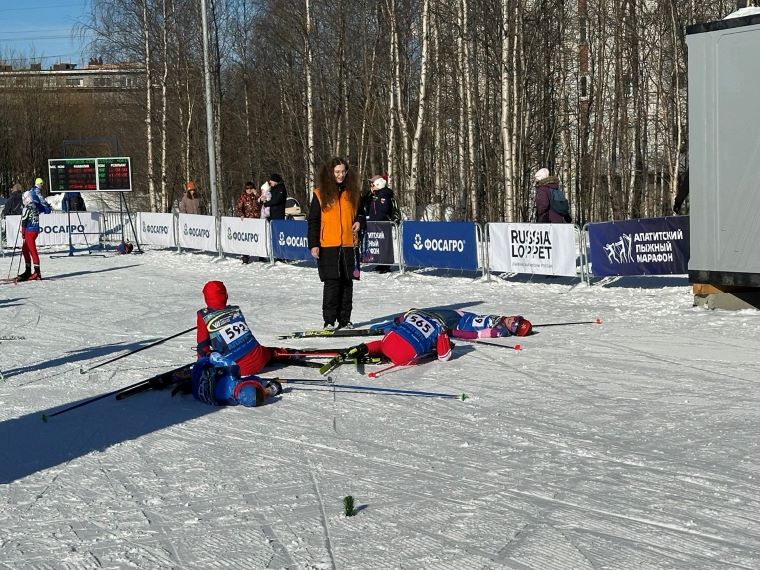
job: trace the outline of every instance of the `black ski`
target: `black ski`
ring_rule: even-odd
[[[321,369],[325,363],[312,360],[300,359],[288,359],[287,361],[283,361],[282,364],[289,366],[305,367],[312,368],[317,368]],[[361,359],[351,358],[341,361],[344,363],[356,364],[357,366],[366,364],[373,365],[377,365],[383,363],[383,359],[380,357],[365,357]]]
[[[276,338],[280,339],[303,338],[326,337],[352,337],[375,336],[382,336],[384,333],[382,329],[374,327],[364,329],[317,329],[300,331],[296,331],[288,335],[281,335]]]
[[[142,392],[153,389],[160,390],[183,382],[190,379],[190,370],[194,364],[187,364],[175,369],[159,374],[127,388],[121,391],[116,394],[116,399],[121,400]]]

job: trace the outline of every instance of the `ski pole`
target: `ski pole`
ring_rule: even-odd
[[[392,364],[388,366],[377,371],[372,372],[368,373],[368,378],[376,378],[395,369],[399,369],[403,368],[412,364],[410,363],[406,365]]]
[[[523,350],[521,344],[509,345],[492,342],[485,341],[481,339],[477,339],[455,338],[461,341],[470,342],[474,344],[480,344],[509,349],[519,351]]]
[[[188,329],[175,334],[147,345],[121,355],[95,365],[88,368],[80,367],[80,374],[84,374],[93,370],[131,355],[146,349],[156,346],[174,338],[195,330],[196,327],[192,327]]]
[[[51,414],[43,414],[42,419],[45,423],[50,418],[84,406],[114,395],[144,383],[145,379],[135,383],[94,397],[89,399],[67,407]]]
[[[9,267],[8,276],[8,280],[10,280],[10,276],[12,271],[13,258],[15,254],[15,250],[18,242],[19,232],[16,233],[16,238],[14,244],[14,246],[11,253],[11,257]],[[19,270],[20,268],[20,260],[21,256],[19,256]]]
[[[576,325],[587,324],[594,324],[601,325],[602,323],[601,319],[597,318],[596,320],[590,321],[567,322],[553,323],[549,323],[539,324],[533,325],[533,328],[545,327],[560,326]]]
[[[392,395],[408,396],[431,397],[464,400],[469,397],[465,394],[458,394],[435,392],[402,389],[398,388],[383,388],[375,386],[357,385],[337,384],[332,381],[332,377],[329,377],[325,380],[278,379],[274,379],[281,383],[298,383],[315,384],[334,387],[344,390],[377,392]]]

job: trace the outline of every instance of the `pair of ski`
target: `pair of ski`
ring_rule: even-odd
[[[151,389],[159,390],[189,381],[192,364],[188,364],[147,379],[116,392],[116,399],[120,400]],[[326,356],[335,357],[340,354],[340,349],[307,349],[276,348],[277,361],[287,365],[321,368],[323,363],[306,360],[310,357],[322,357]],[[376,357],[348,358],[344,362],[358,365],[365,364],[379,364],[382,359]]]
[[[378,327],[371,327],[364,329],[309,329],[302,331],[295,331],[286,335],[281,335],[276,338],[281,340],[286,339],[312,338],[325,337],[351,337],[380,336],[384,335],[385,329]],[[600,317],[593,320],[570,322],[548,323],[537,324],[533,325],[534,329],[549,327],[579,325],[591,324],[602,325]]]
[[[334,358],[340,356],[345,349],[333,349],[311,348],[298,349],[292,348],[275,348],[276,357],[275,362],[281,362],[282,364],[315,368],[321,368],[325,363],[312,361],[308,359],[318,357],[327,357]],[[345,358],[342,363],[354,364],[358,366],[364,364],[380,364],[382,360],[378,357],[364,356],[360,358]]]

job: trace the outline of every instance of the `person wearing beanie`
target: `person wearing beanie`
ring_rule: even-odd
[[[254,376],[270,363],[287,361],[299,357],[288,354],[287,350],[262,346],[252,333],[240,308],[234,305],[228,305],[228,294],[225,284],[220,281],[208,281],[202,289],[206,307],[197,312],[197,361],[193,368],[193,395],[206,403],[217,405],[238,403],[244,405],[260,405],[263,397],[279,394],[280,388],[268,393],[263,379]]]
[[[185,187],[186,191],[179,204],[179,213],[194,214],[198,215],[203,213],[201,204],[196,185],[193,181],[188,181]]]
[[[456,310],[456,323],[450,331],[451,337],[464,339],[491,338],[514,336],[529,336],[532,332],[532,323],[520,315],[507,316],[497,315],[480,315],[466,311]]]
[[[278,220],[285,219],[285,215],[287,195],[287,191],[282,176],[276,173],[272,173],[269,177],[268,181],[262,187],[262,194],[259,199],[263,208],[269,208],[269,220]],[[268,199],[264,199],[264,186],[268,184]]]
[[[14,215],[22,215],[23,205],[22,196],[24,192],[23,186],[16,182],[12,187],[7,201],[3,210],[3,217]]]
[[[41,280],[40,261],[36,245],[36,241],[40,231],[40,213],[48,214],[52,211],[52,207],[44,199],[40,193],[45,184],[41,178],[37,178],[33,187],[22,194],[23,211],[22,209],[20,230],[23,239],[22,252],[25,263],[25,270],[17,276],[17,281]],[[34,270],[30,269],[33,263]]]
[[[207,356],[212,352],[216,352],[236,362],[243,376],[257,373],[272,359],[273,350],[260,344],[253,335],[239,306],[227,305],[228,297],[226,287],[222,281],[208,281],[202,289],[206,307],[197,312],[197,353],[199,358]]]
[[[380,340],[354,346],[343,352],[346,357],[361,358],[365,356],[384,356],[397,365],[415,364],[427,356],[437,355],[438,360],[445,361],[450,359],[453,346],[450,337],[468,340],[512,336],[526,336],[532,333],[532,324],[521,316],[479,315],[465,311],[435,308],[437,309],[412,309],[395,318],[392,322],[374,326],[383,330],[385,336]]]
[[[417,309],[412,309],[403,315],[396,318],[393,323],[383,327],[384,333],[383,339],[357,345],[344,351],[344,356],[359,359],[365,356],[384,356],[396,365],[405,365],[414,364],[427,356],[436,355],[438,360],[445,361],[451,359],[452,347],[448,333],[447,323],[435,312]]]
[[[542,168],[536,172],[534,179],[535,191],[535,211],[536,223],[567,223],[570,221],[562,214],[556,211],[551,208],[551,197],[553,190],[560,190],[559,178],[550,175],[550,171],[546,168]]]
[[[351,318],[353,299],[353,281],[354,269],[358,263],[355,241],[357,233],[367,225],[359,204],[360,194],[357,177],[349,169],[348,164],[343,158],[335,157],[323,165],[319,178],[320,186],[314,189],[308,217],[308,246],[313,257],[317,261],[319,277],[323,284],[322,314],[325,329],[337,328],[352,327]]]
[[[370,185],[369,192],[362,197],[361,204],[362,209],[367,221],[375,221],[379,222],[392,221],[394,208],[394,195],[392,190],[387,184],[387,177],[382,175],[374,175],[369,179]],[[390,271],[390,266],[386,265],[377,265],[375,271],[379,273],[386,273]]]

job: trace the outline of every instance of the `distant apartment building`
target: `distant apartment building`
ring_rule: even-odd
[[[31,64],[28,69],[14,69],[13,66],[0,64],[0,91],[8,91],[32,89],[40,89],[44,91],[52,91],[119,92],[127,90],[138,90],[145,87],[145,74],[143,65],[131,63],[103,64],[101,60],[91,59],[87,65],[77,70],[76,64],[66,63],[55,64],[49,69],[42,69],[41,64]]]

